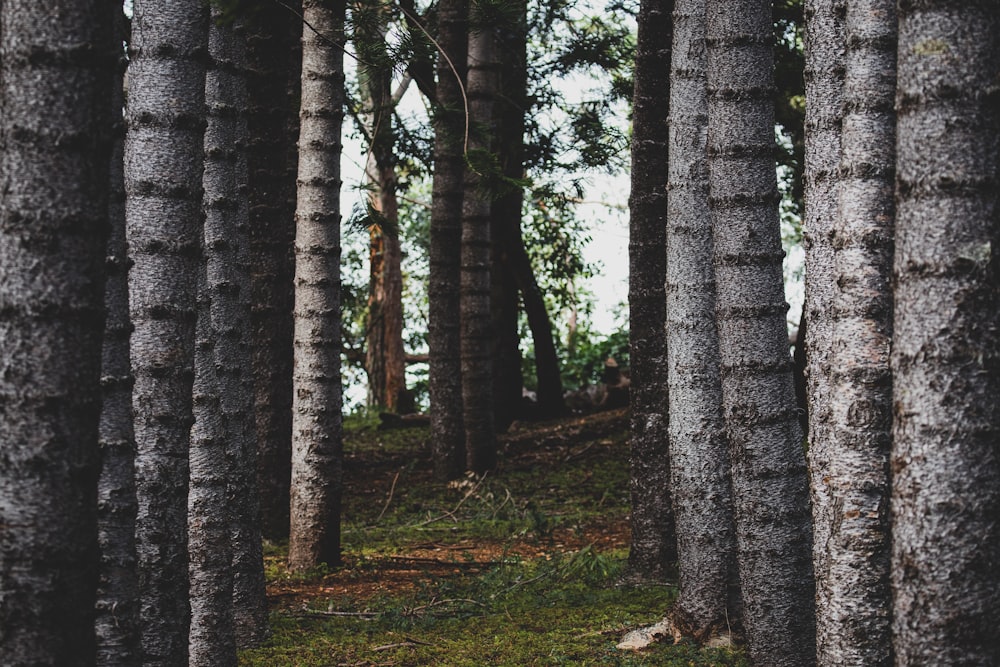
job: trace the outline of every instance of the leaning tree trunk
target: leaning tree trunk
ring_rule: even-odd
[[[994,2],[945,2],[901,3],[899,10],[897,169],[894,344],[892,354],[894,415],[892,457],[892,580],[894,604],[893,641],[897,665],[1000,665],[1000,641],[994,620],[1000,616],[1000,431],[1000,297],[997,248],[1000,241],[1000,113],[996,76],[1000,69],[1000,5]]]
[[[295,340],[291,525],[289,551],[289,568],[297,572],[325,563],[332,565],[340,563],[340,513],[343,480],[340,357],[340,179],[341,129],[343,114],[343,56],[339,46],[343,38],[344,4],[315,0],[304,0],[301,131],[296,222]]]
[[[485,190],[488,170],[492,161],[488,159],[493,134],[495,100],[498,89],[498,66],[494,27],[481,26],[477,31],[470,33],[468,51],[468,93],[471,123],[476,126],[469,139],[470,167],[466,169],[462,215],[460,298],[461,326],[461,366],[466,455],[468,468],[480,475],[496,466],[496,445],[492,392],[492,352],[493,338],[490,302],[491,207],[490,196]]]
[[[844,63],[844,24],[845,0],[805,0],[805,83],[806,103],[805,120],[804,193],[805,297],[796,355],[804,348],[808,423],[808,449],[814,534],[813,562],[817,581],[816,606],[820,613],[817,619],[817,655],[822,660],[833,640],[825,611],[830,608],[829,588],[820,582],[829,581],[828,546],[835,505],[834,492],[824,474],[833,455],[829,432],[833,425],[830,402],[832,398],[830,354],[832,338],[831,320],[834,291],[832,229],[837,212]]]
[[[829,354],[830,422],[823,432],[824,441],[811,444],[823,448],[822,466],[812,477],[830,495],[825,513],[816,513],[817,520],[826,519],[824,568],[817,568],[817,592],[818,662],[823,665],[891,665],[888,502],[889,496],[888,458],[891,440],[892,395],[889,359],[892,325],[891,277],[895,159],[895,113],[896,27],[895,0],[848,0],[845,28],[847,48],[838,211],[831,240],[834,251],[834,295],[831,314],[832,344]]]
[[[145,0],[134,4],[125,153],[127,242],[133,263],[129,275],[130,313],[134,326],[131,351],[136,444],[136,482],[138,505],[136,534],[140,581],[143,663],[149,665],[186,665],[189,620],[187,538],[188,444],[192,420],[192,388],[197,286],[200,263],[205,67],[207,44],[207,7],[197,0]]]
[[[112,121],[109,99],[117,55],[111,32],[113,3],[66,1],[48,3],[45,10],[60,20],[41,20],[36,3],[6,1],[0,7],[0,346],[0,440],[3,444],[0,459],[0,654],[4,665],[93,665],[95,651],[94,610],[98,571],[97,533],[98,425],[100,406],[103,266],[108,215],[108,166]]]
[[[251,315],[250,320],[255,390],[255,411],[261,527],[264,538],[276,540],[288,537],[291,454],[291,438],[294,241],[294,214],[296,203],[297,140],[299,132],[299,112],[302,21],[299,0],[260,3],[247,19],[249,62],[249,104],[247,108],[248,135],[249,265]]]
[[[130,321],[128,316],[127,253],[125,238],[125,196],[123,174],[124,123],[122,113],[124,102],[123,75],[126,62],[124,53],[120,51],[110,97],[114,136],[110,166],[109,201],[109,232],[105,269],[106,277],[104,297],[105,317],[101,378],[102,398],[100,429],[101,467],[98,489],[98,545],[102,556],[96,608],[97,661],[99,665],[128,667],[138,663],[139,647],[139,596],[136,566],[135,535],[136,500],[134,474],[134,453],[135,445],[131,399],[132,380],[129,358]],[[127,38],[124,13],[116,3],[114,22],[116,45]]]
[[[465,468],[459,328],[459,301],[461,221],[464,165],[463,156],[467,115],[464,85],[468,36],[467,0],[440,0],[438,7],[438,43],[443,53],[438,53],[437,72],[437,107],[434,118],[435,148],[430,238],[429,313],[428,331],[430,414],[435,478],[441,481],[458,478]]]
[[[751,660],[757,665],[802,665],[815,659],[811,534],[807,478],[790,365],[783,290],[774,155],[773,69],[770,4],[764,0],[742,0],[707,5],[708,160],[724,414],[729,441],[739,567],[747,641]]]
[[[638,19],[639,33],[635,79],[629,239],[630,387],[631,431],[630,481],[632,501],[632,544],[629,556],[629,577],[638,580],[663,580],[677,555],[670,495],[670,473],[668,450],[666,311],[665,312],[668,111],[673,1],[669,0],[646,0],[641,3]]]
[[[706,69],[704,44],[705,0],[678,0],[674,17],[670,91],[669,180],[666,217],[666,333],[669,404],[669,449],[672,503],[676,524],[680,594],[672,616],[676,630],[701,642],[739,623],[738,588],[733,511],[719,369],[719,348],[715,317],[715,285],[712,267],[712,232],[708,206],[708,172],[705,151],[707,116]]]

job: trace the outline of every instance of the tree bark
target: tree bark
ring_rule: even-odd
[[[304,11],[300,153],[296,218],[295,339],[291,529],[289,548],[289,568],[298,572],[325,563],[332,566],[340,563],[340,513],[343,481],[340,356],[340,182],[341,129],[343,114],[343,56],[337,44],[342,43],[344,28],[344,4],[315,0],[304,0]]]
[[[430,238],[429,313],[428,331],[430,414],[435,478],[444,481],[459,477],[465,468],[460,349],[460,295],[461,212],[463,196],[464,146],[467,111],[464,87],[468,37],[467,0],[440,0],[438,7],[438,42],[443,52],[438,54],[437,71],[437,106],[434,117],[435,147]]]
[[[670,495],[670,471],[668,449],[666,311],[665,288],[666,268],[667,155],[670,58],[673,1],[669,0],[646,0],[640,4],[638,45],[635,82],[629,238],[630,386],[631,430],[630,483],[632,499],[632,544],[629,556],[630,579],[661,581],[668,576],[668,568],[677,555]]]
[[[496,467],[496,439],[493,405],[492,358],[493,336],[490,300],[491,280],[491,196],[485,191],[491,141],[495,131],[495,101],[498,90],[498,67],[495,27],[477,24],[469,33],[468,52],[467,94],[469,99],[470,123],[475,127],[469,138],[469,153],[470,165],[465,172],[462,218],[460,293],[462,395],[464,409],[465,445],[468,468],[479,475]],[[478,8],[473,7],[470,22],[474,24],[481,22]]]
[[[143,662],[148,665],[186,665],[189,621],[187,537],[188,445],[192,420],[192,391],[197,279],[200,263],[205,71],[207,44],[207,7],[195,0],[145,0],[134,4],[125,155],[127,240],[133,264],[129,274],[130,314],[135,327],[131,348],[136,443],[136,481],[138,505],[136,535],[140,582]]]
[[[845,25],[846,49],[838,213],[831,238],[834,255],[834,291],[831,316],[832,344],[829,353],[830,423],[822,434],[826,441],[811,444],[823,450],[823,467],[813,471],[814,481],[827,491],[829,506],[816,520],[826,519],[824,569],[817,568],[817,597],[818,663],[825,665],[891,665],[888,502],[889,498],[888,460],[891,438],[891,382],[889,359],[892,325],[891,277],[895,159],[895,121],[893,109],[896,62],[896,17],[894,0],[848,0]]]
[[[3,351],[0,357],[0,521],[3,534],[0,555],[0,653],[4,665],[93,665],[95,652],[94,611],[98,574],[97,497],[104,261],[108,214],[108,175],[112,120],[109,98],[117,57],[111,32],[113,3],[73,1],[50,2],[45,9],[60,20],[40,20],[37,3],[9,0],[0,5],[0,339]]]
[[[808,427],[807,431],[814,537],[813,560],[816,579],[817,637],[817,656],[821,662],[828,657],[833,640],[828,611],[831,606],[829,583],[829,543],[834,521],[835,497],[825,473],[834,454],[829,432],[833,428],[831,364],[833,299],[835,290],[832,233],[838,205],[838,172],[841,150],[841,127],[844,80],[844,16],[846,0],[805,0],[805,80],[806,108],[805,117],[804,194],[805,300],[798,341],[804,346]]]
[[[893,642],[897,664],[971,665],[1000,664],[1000,639],[993,621],[1000,613],[1000,455],[1000,295],[997,272],[998,216],[1000,177],[1000,115],[996,74],[1000,69],[1000,6],[993,2],[946,2],[930,0],[900,3],[898,64],[895,295],[893,369],[892,528]]]
[[[212,332],[210,297],[204,272],[200,279],[193,389],[193,409],[195,418],[190,437],[190,481],[188,497],[188,532],[189,588],[191,619],[188,641],[188,667],[235,667],[237,660],[233,629],[233,580],[230,505],[228,492],[231,462],[226,455],[227,435],[221,412],[220,379],[216,372],[214,356],[215,339]],[[206,198],[217,196],[215,166],[206,161]],[[207,140],[213,142],[219,138],[211,118],[205,132]],[[213,82],[209,79],[206,100],[210,105],[215,104]]]
[[[363,59],[359,72],[368,134],[370,143],[366,168],[366,179],[371,187],[370,204],[377,213],[380,222],[370,228],[370,281],[366,330],[366,371],[368,378],[368,404],[394,412],[398,409],[399,400],[405,389],[405,352],[403,342],[403,327],[401,249],[398,233],[399,220],[393,115],[395,103],[392,97],[392,70],[386,43],[389,18],[389,6],[380,0],[363,0],[354,4],[355,26],[353,40]]]
[[[283,0],[279,3],[264,2],[247,21],[249,58],[248,156],[250,264],[246,267],[250,277],[252,347],[255,388],[255,414],[262,531],[265,538],[277,540],[289,536],[289,493],[291,462],[292,347],[292,307],[293,301],[295,184],[297,164],[296,140],[299,134],[299,111],[302,22],[300,0]]]
[[[709,121],[707,142],[723,402],[731,459],[739,569],[750,660],[759,665],[802,665],[815,660],[811,532],[806,471],[791,374],[783,290],[774,155],[772,27],[769,3],[759,0],[744,0],[711,4],[707,8],[707,46]]]
[[[125,238],[125,202],[123,156],[125,128],[122,113],[124,102],[123,75],[126,64],[124,53],[119,52],[110,96],[113,139],[109,175],[109,232],[105,266],[105,325],[102,359],[102,402],[100,424],[101,469],[98,487],[98,542],[101,558],[96,610],[97,660],[99,665],[127,667],[138,663],[139,651],[139,597],[136,563],[135,533],[136,501],[134,471],[135,442],[131,401],[132,379],[130,369],[129,340],[132,328],[128,313],[128,262]],[[116,4],[113,22],[116,46],[128,37],[122,7]]]
[[[666,218],[666,316],[671,496],[676,525],[680,593],[674,614],[674,625],[685,634],[702,641],[739,623],[739,583],[736,571],[736,550],[728,452],[722,408],[718,336],[715,321],[715,281],[712,266],[712,233],[708,205],[708,172],[705,149],[708,114],[706,86],[705,0],[678,0],[674,17],[670,91],[669,177]]]

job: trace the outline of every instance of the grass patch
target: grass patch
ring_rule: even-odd
[[[499,472],[481,479],[469,478],[447,487],[431,482],[426,429],[379,432],[370,421],[345,428],[347,451],[343,567],[293,575],[284,567],[285,545],[268,545],[265,554],[272,612],[272,636],[264,646],[241,653],[240,664],[249,667],[356,665],[512,665],[746,665],[741,653],[722,649],[704,650],[688,645],[657,645],[637,654],[614,648],[626,631],[658,621],[677,591],[671,586],[636,588],[619,586],[627,558],[628,512],[627,455],[623,420],[595,435],[557,426],[533,438],[530,432],[505,441]]]

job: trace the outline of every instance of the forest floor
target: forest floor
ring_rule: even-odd
[[[636,653],[615,648],[626,632],[658,622],[677,593],[674,585],[632,587],[622,583],[628,551],[629,517],[627,414],[621,410],[548,422],[516,425],[500,439],[499,470],[479,479],[470,477],[447,486],[433,482],[427,427],[379,431],[377,419],[352,418],[345,422],[345,486],[342,534],[344,565],[295,576],[284,567],[286,545],[265,546],[272,636],[263,647],[241,653],[240,665],[259,667],[377,666],[594,665],[745,665],[741,652],[661,643]]]

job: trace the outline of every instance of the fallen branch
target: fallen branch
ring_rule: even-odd
[[[422,527],[446,518],[454,518],[455,514],[469,497],[475,494],[485,480],[487,475],[485,473],[470,490],[469,490],[451,511],[448,511],[441,515],[437,516],[416,524],[412,524],[412,527]]]
[[[381,520],[388,508],[391,502],[396,484],[401,473],[397,472],[392,482],[388,497],[385,504],[382,509],[375,521],[376,524]]]
[[[470,599],[463,599],[445,599],[434,601],[425,605],[415,607],[404,610],[403,615],[406,616],[416,616],[420,614],[420,612],[436,607],[448,604],[463,603],[469,603],[481,607],[485,607],[485,605],[478,601]]]
[[[353,612],[309,609],[303,606],[299,611],[299,615],[306,616],[337,617],[352,617],[361,618],[365,620],[373,620],[379,617],[380,614],[376,612]]]

